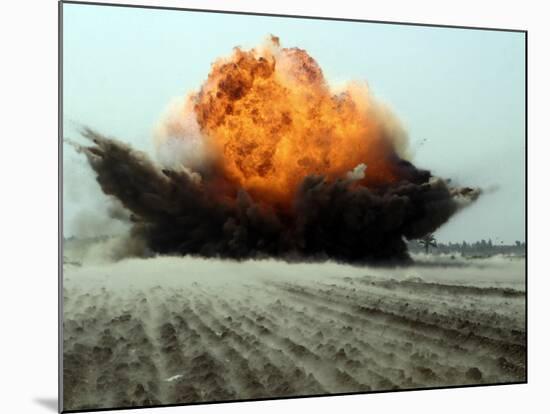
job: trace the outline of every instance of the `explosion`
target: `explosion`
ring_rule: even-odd
[[[437,229],[458,210],[478,197],[480,191],[468,188],[450,188],[444,180],[434,178],[428,171],[418,169],[407,160],[406,134],[390,111],[374,99],[366,85],[352,82],[337,93],[330,87],[316,61],[300,48],[281,48],[278,37],[272,36],[266,44],[248,51],[236,48],[230,57],[217,60],[201,89],[173,105],[159,124],[156,133],[157,154],[161,167],[149,160],[146,155],[88,129],[82,134],[94,142],[91,147],[78,146],[87,156],[104,193],[117,198],[133,217],[133,236],[142,238],[152,252],[238,258],[271,256],[289,259],[333,259],[353,262],[407,260],[405,239],[418,238]]]
[[[224,178],[232,183],[232,188],[244,188],[254,199],[281,206],[290,204],[300,183],[310,174],[322,175],[331,181],[340,178],[360,164],[368,165],[368,171],[358,184],[373,188],[393,183],[403,178],[404,171],[400,169],[396,148],[404,144],[403,133],[388,134],[388,123],[398,128],[398,123],[374,101],[365,85],[354,83],[336,95],[331,91],[317,62],[303,50],[296,48],[280,48],[279,39],[272,36],[269,42],[260,48],[246,51],[237,48],[229,59],[221,59],[214,63],[209,77],[198,93],[190,95],[182,108],[177,108],[176,113],[168,117],[158,137],[159,146],[174,136],[184,141],[196,136],[196,129],[200,129],[203,143],[216,158],[214,162]],[[182,125],[181,120],[195,118],[193,127]]]

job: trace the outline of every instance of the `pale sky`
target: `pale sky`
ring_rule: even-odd
[[[451,179],[463,185],[497,189],[484,195],[472,206],[457,215],[435,234],[439,241],[473,241],[490,238],[495,242],[511,243],[525,240],[525,36],[521,33],[300,19],[68,4],[63,4],[63,124],[66,137],[76,138],[75,124],[83,124],[127,142],[153,155],[152,130],[172,99],[198,89],[208,75],[210,65],[217,57],[229,55],[235,45],[250,48],[258,45],[271,33],[280,37],[282,47],[302,47],[318,62],[329,82],[340,84],[348,80],[366,80],[376,97],[390,106],[408,131],[415,165],[431,170],[434,175]],[[100,189],[93,182],[83,157],[64,145],[64,232],[67,237],[74,232],[73,223],[81,209],[101,209]]]

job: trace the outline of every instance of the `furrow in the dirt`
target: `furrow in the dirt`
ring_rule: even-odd
[[[311,348],[321,350],[325,356],[324,363],[343,365],[343,369],[349,370],[363,382],[375,389],[392,389],[398,384],[409,388],[419,386],[410,379],[405,379],[403,369],[399,369],[389,365],[381,365],[382,361],[401,362],[395,355],[382,351],[383,347],[377,349],[360,339],[363,333],[358,329],[344,323],[338,323],[333,319],[326,319],[323,313],[311,312],[315,309],[304,310],[278,300],[267,307],[266,316],[262,316],[262,320],[269,324],[270,328],[275,330],[281,320],[292,317],[301,326],[303,331],[302,336]]]
[[[104,341],[114,348],[114,355],[108,369],[111,375],[106,374],[104,388],[110,388],[118,390],[114,398],[114,405],[123,407],[139,405],[146,406],[160,404],[160,392],[159,385],[160,381],[157,363],[154,353],[154,348],[152,339],[145,328],[145,323],[142,318],[134,315],[139,314],[137,307],[139,303],[133,295],[129,295],[126,300],[121,300],[119,313],[107,325]]]
[[[521,365],[524,354],[516,355],[509,353],[498,347],[484,346],[477,341],[473,343],[469,343],[470,336],[463,337],[461,342],[457,334],[449,336],[442,327],[442,334],[436,327],[428,325],[428,329],[419,329],[424,324],[382,312],[376,308],[366,308],[362,305],[346,306],[327,297],[320,297],[302,288],[296,288],[286,284],[274,283],[273,285],[284,291],[286,295],[293,297],[300,303],[304,303],[316,307],[316,311],[328,313],[336,319],[344,320],[356,327],[363,325],[383,336],[400,338],[404,342],[414,345],[415,349],[424,347],[428,350],[436,349],[440,354],[441,359],[446,360],[450,358],[454,359],[458,368],[470,361],[474,364],[468,370],[477,368],[476,364],[484,366],[487,374],[496,373],[502,374],[498,378],[515,378],[516,381],[521,380],[523,370]],[[414,352],[414,357],[420,362],[429,358],[434,352],[422,352]],[[470,375],[472,380],[479,380],[478,375]],[[512,358],[518,359],[520,363],[513,363]],[[490,382],[488,377],[485,382]]]
[[[195,320],[201,331],[210,345],[211,349],[215,350],[220,360],[227,368],[227,373],[226,382],[235,385],[237,398],[259,398],[268,396],[268,392],[261,381],[261,374],[251,368],[247,359],[242,355],[232,346],[231,341],[225,339],[221,331],[214,330],[221,327],[214,322],[211,313],[211,307],[200,301],[200,298],[195,298]]]
[[[367,276],[355,279],[360,283],[364,283],[369,285],[374,282],[378,285],[390,289],[401,288],[419,292],[423,294],[430,293],[434,293],[455,296],[480,296],[485,298],[494,296],[500,298],[525,298],[525,292],[521,290],[507,287],[497,287],[495,286],[483,287],[471,285],[462,285],[438,283],[434,282],[429,282],[422,280],[405,280],[387,279],[385,280],[378,278]]]
[[[375,298],[393,298],[397,309],[405,309],[411,305],[423,306],[445,312],[457,320],[465,320],[471,322],[485,323],[490,328],[497,327],[511,331],[515,330],[520,331],[524,329],[524,310],[525,294],[520,291],[514,291],[520,294],[502,298],[482,298],[478,295],[460,294],[455,294],[445,291],[430,291],[426,292],[420,289],[409,289],[406,285],[422,284],[418,282],[409,282],[404,285],[396,282],[390,283],[386,280],[370,277],[345,278],[344,283],[317,282],[316,285],[326,288],[332,288],[344,296],[351,296],[358,299],[371,296]]]
[[[218,305],[223,314],[228,315],[224,317],[224,325],[225,330],[223,335],[234,340],[243,351],[250,363],[258,372],[262,372],[262,382],[272,396],[283,396],[313,394],[323,394],[327,392],[310,372],[307,376],[302,368],[279,347],[277,347],[253,330],[248,329],[240,317],[236,316],[233,308],[226,302],[218,297]]]
[[[201,313],[201,317],[216,333],[227,346],[227,350],[225,352],[226,362],[238,368],[240,372],[237,373],[236,378],[242,383],[241,388],[242,395],[246,395],[257,398],[266,397],[296,395],[300,392],[285,379],[285,377],[281,370],[268,359],[265,349],[252,349],[248,344],[250,343],[244,338],[231,326],[232,318],[228,317],[221,319],[214,318],[209,313]],[[244,375],[244,381],[239,378]]]
[[[245,392],[254,394],[258,397],[291,395],[292,393],[296,394],[293,386],[284,380],[284,376],[281,372],[272,362],[267,356],[269,354],[262,348],[257,348],[250,346],[250,339],[255,340],[246,333],[244,338],[239,325],[234,324],[231,316],[224,316],[224,308],[220,305],[221,299],[212,292],[209,296],[205,291],[198,299],[202,307],[207,307],[204,311],[200,313],[201,317],[205,322],[227,346],[231,351],[229,356],[234,358],[239,361],[238,365],[242,366],[244,370],[247,374],[245,376],[259,382],[261,386],[259,387],[255,384],[247,384],[249,389]]]
[[[244,316],[236,303],[230,304],[223,300],[219,303],[226,311],[227,315],[232,318],[234,326],[247,333],[250,339],[250,346],[267,353],[275,366],[279,367],[284,374],[287,381],[294,387],[300,390],[299,395],[317,395],[326,393],[332,389],[330,375],[327,376],[325,372],[321,372],[317,369],[319,358],[313,355],[302,356],[302,351],[308,352],[286,338],[282,338],[267,329],[262,325],[248,316]]]
[[[314,317],[304,311],[297,308],[287,307],[280,302],[276,302],[267,308],[268,312],[261,316],[262,323],[266,324],[271,330],[278,331],[279,321],[293,316],[294,321],[301,324],[288,326],[287,330],[310,348],[316,350],[322,358],[322,363],[326,365],[332,365],[354,377],[357,381],[370,389],[393,389],[397,387],[397,380],[402,378],[390,366],[381,367],[375,360],[365,355],[355,346],[361,342],[357,339],[345,341],[342,337],[346,327],[333,321],[327,322],[324,318]],[[283,308],[288,312],[282,312]]]
[[[94,398],[97,388],[96,384],[101,374],[101,367],[97,367],[111,350],[102,348],[97,342],[110,305],[110,295],[102,296],[98,290],[89,290],[83,293],[77,288],[69,288],[68,292],[74,297],[75,303],[82,307],[78,312],[72,312],[68,309],[64,309],[64,364],[63,369],[64,383],[69,385],[65,387],[64,398],[64,403],[84,408],[93,407],[95,403]]]
[[[318,348],[327,348],[332,354],[331,359],[346,360],[350,366],[366,373],[364,366],[368,367],[368,371],[376,380],[374,389],[392,389],[396,383],[404,388],[412,388],[431,385],[443,377],[437,374],[425,375],[434,371],[443,373],[449,377],[449,366],[440,364],[436,354],[429,352],[429,358],[414,358],[415,354],[420,355],[419,351],[414,351],[411,343],[396,342],[383,336],[380,330],[370,330],[366,324],[349,323],[350,321],[338,314],[327,314],[324,307],[311,304],[306,308],[301,302],[301,309],[296,305],[291,303],[286,305],[279,300],[271,306],[269,314],[277,314],[282,309],[288,308],[287,314],[280,317],[293,315],[293,319],[303,327],[310,327],[311,346]],[[454,381],[461,382],[455,374]],[[409,358],[413,354],[412,360]]]
[[[235,385],[231,380],[231,373],[230,368],[224,359],[222,351],[213,340],[213,333],[202,321],[198,316],[194,308],[195,304],[194,299],[185,304],[185,308],[180,310],[175,310],[174,313],[180,316],[187,326],[196,333],[192,342],[182,344],[191,350],[191,359],[185,363],[190,367],[190,373],[183,373],[184,376],[178,381],[182,384],[192,384],[198,390],[199,396],[201,401],[226,401],[236,399],[238,395]]]
[[[444,321],[438,322],[428,309],[418,310],[410,315],[399,313],[384,309],[383,299],[374,304],[368,303],[361,305],[343,298],[336,299],[324,292],[315,291],[287,284],[274,283],[287,292],[292,293],[318,301],[324,301],[350,309],[354,314],[365,315],[372,319],[382,319],[390,325],[400,325],[416,332],[422,332],[431,335],[437,335],[442,337],[451,344],[463,344],[468,343],[470,347],[477,349],[485,349],[495,352],[502,352],[514,359],[516,363],[522,363],[525,350],[524,344],[511,343],[500,339],[496,339],[476,333],[472,330],[464,331],[443,324]]]
[[[327,359],[334,358],[334,354],[338,351],[338,357],[342,359],[346,351],[357,353],[365,352],[365,363],[375,375],[379,372],[379,378],[390,375],[391,379],[403,387],[410,388],[437,384],[443,377],[451,383],[460,383],[465,381],[454,368],[440,363],[440,358],[432,351],[425,351],[418,347],[413,350],[410,342],[400,343],[391,342],[383,336],[379,330],[363,329],[363,324],[345,324],[343,318],[332,315],[328,318],[324,317],[323,308],[311,303],[301,308],[297,306],[290,310],[287,315],[281,315],[279,319],[288,317],[308,332],[305,338],[316,336],[309,343],[311,347],[327,348],[331,354]],[[278,299],[275,304],[271,305],[267,315],[273,315],[285,305]],[[271,297],[279,297],[277,290],[264,286],[262,292]],[[382,380],[376,383],[375,388],[380,389],[392,388],[391,382]],[[328,334],[332,328],[336,328],[334,335]],[[345,344],[334,339],[346,339]],[[379,367],[378,362],[386,364]],[[316,330],[307,329],[314,326]],[[293,327],[286,327],[288,331]],[[310,317],[315,314],[315,318]],[[403,355],[404,359],[399,358]]]
[[[479,298],[463,295],[450,298],[427,295],[420,297],[416,294],[394,288],[390,289],[381,288],[378,283],[374,282],[362,289],[348,288],[334,284],[326,285],[319,290],[319,294],[339,298],[341,302],[354,303],[361,302],[375,304],[384,310],[399,314],[407,315],[417,311],[432,310],[422,315],[427,321],[465,331],[475,330],[484,332],[484,336],[498,341],[503,340],[510,343],[525,344],[525,333],[522,329],[523,317],[519,312],[523,310],[522,297],[515,297],[508,299],[509,303],[504,315],[504,310],[499,313],[495,306],[491,309],[484,312],[471,300],[478,301]],[[513,309],[517,309],[519,313],[512,318],[508,316]]]
[[[261,321],[256,321],[247,314],[249,310],[246,304],[237,302],[236,306],[237,314],[246,315],[243,319],[252,329],[256,330],[258,335],[262,335],[269,340],[273,341],[276,345],[292,356],[296,363],[302,365],[307,372],[313,373],[313,377],[321,383],[323,387],[331,392],[342,392],[365,391],[370,390],[370,385],[359,383],[355,378],[343,371],[337,365],[323,363],[323,357],[308,347],[304,345],[304,339],[298,332],[286,329],[283,333],[282,329],[272,330],[268,329]]]
[[[370,368],[376,364],[362,365],[360,374],[359,376],[357,364],[361,364],[359,361],[352,359],[345,361],[341,357],[342,348],[331,343],[326,343],[314,337],[314,333],[310,331],[302,325],[293,324],[291,325],[287,324],[285,328],[285,332],[292,340],[302,344],[308,349],[314,350],[320,358],[319,364],[334,367],[344,374],[337,374],[342,378],[346,378],[346,381],[352,383],[356,388],[367,389],[372,389],[372,376],[376,380],[386,385],[388,389],[396,387],[391,380],[375,371]],[[282,333],[280,328],[282,319],[287,319],[287,315],[283,316],[274,309],[272,305],[259,312],[248,307],[244,308],[246,312],[252,316],[256,321],[261,323],[273,332]],[[302,318],[300,316],[302,312],[297,309],[294,315],[295,322],[301,322]],[[327,326],[318,320],[313,320],[322,330]],[[332,337],[328,342],[336,342]],[[358,377],[362,377],[361,381]]]
[[[164,303],[166,297],[163,293],[159,295],[159,288],[150,292],[149,299],[155,309],[151,317],[151,324],[155,333],[153,343],[156,349],[155,354],[158,361],[160,376],[159,389],[164,401],[174,401],[174,403],[188,403],[196,401],[200,398],[200,394],[194,384],[187,380],[191,371],[190,360],[192,359],[191,346],[186,346],[193,342],[198,343],[200,339],[198,333],[189,327],[185,321],[179,314],[186,314],[186,304],[183,303],[178,307],[182,310],[173,317],[168,308]]]

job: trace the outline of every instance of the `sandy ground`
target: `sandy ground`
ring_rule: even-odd
[[[499,257],[469,260],[421,256],[417,266],[391,269],[346,266],[333,263],[317,264],[290,264],[272,261],[229,262],[191,258],[128,259],[114,263],[103,262],[69,263],[64,266],[64,399],[64,410],[200,402],[305,395],[524,381],[526,359],[524,260]]]

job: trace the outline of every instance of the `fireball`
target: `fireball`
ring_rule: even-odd
[[[157,134],[159,148],[165,148],[169,140],[194,141],[197,136],[195,130],[199,129],[208,159],[209,168],[217,172],[219,180],[230,184],[230,189],[243,188],[257,201],[279,206],[290,205],[299,186],[308,175],[320,175],[329,180],[344,178],[359,165],[367,166],[357,181],[359,185],[371,188],[388,185],[400,180],[402,174],[400,162],[404,154],[405,134],[392,114],[375,100],[365,84],[351,83],[336,93],[327,82],[319,65],[306,51],[298,48],[281,48],[278,38],[272,36],[266,44],[251,50],[235,48],[231,56],[215,61],[206,80],[198,92],[189,94],[183,104],[171,110],[161,124],[161,132]],[[192,144],[181,148],[194,148]]]

